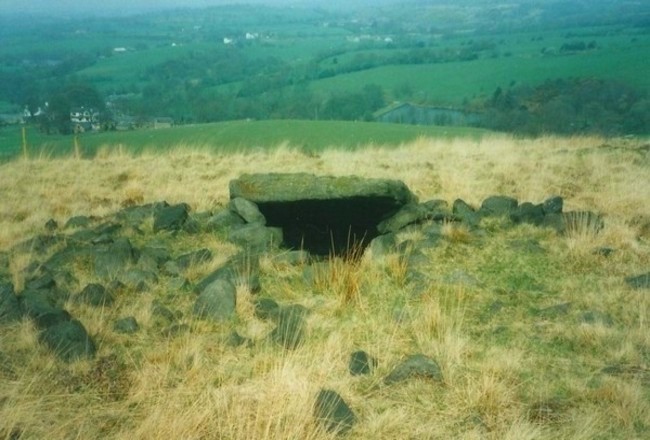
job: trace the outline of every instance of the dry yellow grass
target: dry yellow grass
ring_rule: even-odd
[[[119,148],[106,148],[93,160],[71,158],[20,160],[0,165],[0,252],[42,231],[50,217],[62,224],[73,215],[105,216],[129,205],[159,201],[188,203],[195,211],[212,211],[228,203],[228,181],[248,172],[301,172],[401,179],[423,200],[461,198],[476,206],[490,194],[506,194],[524,201],[540,202],[553,194],[565,197],[565,210],[592,210],[604,215],[606,228],[595,235],[588,225],[569,237],[529,226],[510,228],[490,223],[485,236],[452,226],[445,226],[443,243],[431,253],[427,271],[431,284],[421,297],[410,296],[400,261],[390,257],[383,262],[364,260],[345,266],[343,261],[332,261],[328,275],[336,281],[313,286],[301,279],[300,269],[263,261],[263,293],[283,303],[301,303],[309,308],[307,342],[290,353],[265,340],[270,328],[253,315],[251,293],[238,288],[238,318],[232,326],[256,342],[253,347],[228,348],[221,340],[233,328],[184,318],[193,331],[174,338],[162,338],[150,315],[151,300],[165,297],[164,285],[134,299],[120,299],[114,308],[97,310],[68,304],[100,344],[97,358],[65,365],[38,344],[36,331],[29,321],[0,327],[0,438],[34,438],[331,439],[311,418],[313,400],[320,387],[338,390],[360,419],[348,437],[394,439],[462,438],[467,439],[647,438],[650,427],[650,297],[646,291],[627,288],[622,277],[650,270],[650,161],[640,141],[553,137],[518,139],[497,135],[479,140],[422,140],[392,149],[371,146],[358,152],[330,150],[308,155],[283,145],[273,151],[222,155],[184,145],[172,152],[134,156]],[[443,372],[443,383],[417,379],[386,387],[382,380],[402,357],[419,351],[437,360]],[[349,354],[361,348],[380,359],[375,373],[355,378],[346,371]],[[133,337],[112,332],[114,318],[135,315],[144,328]],[[18,290],[23,286],[20,274],[30,255],[9,255],[9,271]],[[201,237],[200,245],[220,250],[217,265],[235,250],[213,237]],[[508,245],[532,239],[546,249],[543,255],[519,253]],[[582,312],[608,313],[614,324],[584,322]],[[446,275],[460,273],[477,278],[477,283],[447,281]],[[184,297],[169,305],[178,310],[191,310],[191,298]],[[609,259],[592,252],[601,245],[616,249]],[[197,266],[189,276],[195,281],[210,268]],[[552,306],[570,302],[567,313]]]

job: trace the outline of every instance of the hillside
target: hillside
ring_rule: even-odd
[[[649,149],[644,141],[592,137],[517,139],[496,133],[473,137],[422,138],[387,149],[374,145],[306,151],[285,145],[274,148],[221,151],[207,141],[139,152],[108,148],[91,158],[68,156],[18,158],[0,165],[0,311],[7,311],[14,291],[24,307],[31,307],[35,288],[47,289],[58,297],[57,304],[80,322],[95,343],[94,357],[64,361],[40,330],[43,320],[0,314],[0,438],[130,438],[327,439],[336,437],[314,414],[316,397],[338,393],[355,416],[343,415],[349,438],[642,439],[650,432],[650,303],[647,280],[628,281],[650,270]],[[508,217],[484,217],[473,223],[450,216],[399,231],[399,245],[382,257],[334,258],[310,264],[288,257],[287,251],[273,250],[259,257],[259,280],[238,285],[234,314],[219,323],[195,315],[196,286],[240,252],[228,234],[195,227],[173,232],[160,230],[151,216],[138,218],[139,207],[162,201],[189,208],[189,219],[200,225],[224,212],[229,200],[229,182],[245,173],[294,172],[402,180],[421,201],[443,200],[426,206],[452,206],[457,198],[477,209],[490,195],[502,195],[537,204],[561,195],[565,211],[592,211],[561,234],[552,228],[511,222]],[[55,287],[34,276],[48,259],[89,234],[83,221],[102,231],[88,247],[129,243],[140,257],[124,270],[151,268],[153,255],[161,259],[156,278],[135,286],[110,284],[111,305],[95,306],[81,300],[85,285],[102,282],[100,260],[77,260],[53,277]],[[261,305],[272,301],[283,310],[298,311],[303,341],[290,349],[279,344],[274,319],[262,314]],[[395,379],[399,364],[417,353],[438,369]],[[350,375],[350,356],[361,349],[375,359],[368,374]],[[189,252],[208,250],[211,258],[188,259]],[[413,264],[418,267],[417,285],[409,282]],[[125,316],[138,323],[124,333]],[[64,226],[72,217],[77,226]]]
[[[16,19],[0,16],[5,44],[0,49],[0,123],[13,123],[25,115],[45,133],[68,134],[79,128],[71,122],[71,110],[83,107],[95,111],[94,130],[106,130],[119,125],[142,125],[158,117],[172,117],[178,125],[237,120],[373,120],[374,112],[397,101],[433,107],[450,107],[485,115],[473,125],[527,135],[553,133],[615,136],[648,133],[650,78],[645,63],[650,46],[646,29],[648,9],[642,2],[620,2],[609,0],[588,3],[534,2],[525,0],[504,4],[475,0],[471,2],[390,2],[349,4],[346,8],[319,7],[309,2],[289,8],[266,5],[235,5],[196,9],[191,8],[112,17],[67,18],[35,17]],[[513,116],[490,101],[499,92],[521,93],[521,89],[537,94],[536,105],[516,102],[523,115]],[[595,81],[600,86],[578,91],[578,98],[564,90],[560,97],[538,87],[556,81]],[[527,126],[503,124],[501,120],[541,119]],[[557,122],[553,117],[558,107],[564,112]],[[635,118],[633,125],[619,122]]]
[[[475,128],[422,126],[362,122],[277,120],[273,121],[238,121],[180,126],[162,129],[143,129],[120,132],[86,133],[78,136],[79,151],[83,156],[92,157],[100,150],[110,151],[120,147],[132,152],[169,150],[184,145],[201,146],[207,150],[226,152],[272,148],[283,144],[306,151],[318,151],[328,147],[352,150],[364,145],[395,146],[413,141],[420,137],[446,138],[451,137],[479,138],[490,131]],[[32,156],[66,156],[75,150],[74,136],[45,135],[32,126],[27,128],[26,136],[28,154]],[[22,155],[22,135],[19,127],[0,128],[0,160]]]

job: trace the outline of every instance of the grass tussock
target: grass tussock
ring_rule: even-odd
[[[278,263],[271,256],[261,259],[263,293],[283,305],[297,304],[307,308],[304,344],[294,350],[284,350],[267,337],[274,327],[254,314],[256,295],[245,286],[237,286],[237,318],[227,323],[212,323],[192,318],[193,293],[171,292],[161,283],[146,292],[120,294],[112,307],[92,308],[69,300],[65,307],[84,324],[99,345],[96,358],[63,365],[38,342],[38,331],[29,320],[0,325],[0,438],[48,438],[333,439],[313,418],[314,399],[321,387],[338,391],[359,418],[348,438],[615,439],[644,438],[650,430],[650,298],[645,290],[629,289],[622,279],[650,269],[650,186],[639,183],[647,181],[650,163],[642,141],[551,137],[519,139],[496,135],[479,139],[420,140],[391,150],[373,146],[353,152],[329,150],[306,154],[285,144],[273,150],[220,154],[186,144],[160,154],[152,150],[135,155],[124,146],[105,146],[94,159],[40,157],[0,164],[0,278],[12,282],[19,293],[24,287],[24,270],[33,258],[31,251],[9,252],[12,247],[45,231],[45,223],[52,218],[61,226],[73,215],[103,216],[125,207],[162,200],[188,203],[195,212],[214,211],[228,203],[228,181],[246,172],[301,172],[401,179],[423,200],[460,198],[477,207],[486,196],[502,194],[537,203],[553,195],[564,196],[566,210],[598,212],[598,218],[583,214],[572,218],[564,235],[529,225],[510,227],[496,220],[484,219],[478,231],[451,223],[443,225],[440,243],[419,260],[427,287],[418,295],[412,295],[407,260],[395,254],[378,261],[360,257],[360,248],[311,266],[311,277],[304,276],[307,266]],[[179,237],[178,254],[200,248],[212,249],[215,259],[190,266],[184,276],[194,284],[238,251],[214,234]],[[442,372],[441,382],[417,378],[388,386],[382,381],[405,356],[420,352],[436,360]],[[348,371],[349,355],[362,349],[377,359],[376,369],[368,376],[351,376]],[[187,332],[165,334],[168,323],[151,308],[156,301],[178,314]],[[138,333],[126,336],[113,331],[114,320],[133,315],[142,326]],[[92,279],[91,267],[77,268],[81,279],[69,287],[72,294]],[[234,329],[252,342],[234,348],[223,342]]]

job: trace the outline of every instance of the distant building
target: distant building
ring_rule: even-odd
[[[74,132],[99,131],[101,127],[99,121],[99,113],[91,108],[77,107],[70,110],[70,121]]]
[[[0,115],[0,125],[11,125],[24,124],[26,119],[24,113],[4,113]]]
[[[157,117],[153,119],[153,128],[156,129],[165,128],[169,128],[173,126],[174,125],[174,121],[172,118],[168,117]]]
[[[418,125],[460,126],[474,126],[479,124],[481,120],[481,114],[456,109],[435,107],[421,106],[409,103],[395,103],[374,113],[374,119],[379,122],[398,123]]]
[[[137,121],[133,116],[127,115],[119,115],[115,117],[115,130],[120,131],[126,131],[135,129],[137,125]]]

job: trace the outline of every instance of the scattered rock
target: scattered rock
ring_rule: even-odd
[[[138,260],[138,268],[147,269],[153,270],[154,268],[159,268],[167,262],[171,260],[171,251],[163,244],[153,242],[144,246],[140,251],[140,257]],[[144,259],[152,261],[152,264],[143,264],[142,262]]]
[[[170,325],[176,321],[176,315],[170,309],[165,306],[158,300],[153,300],[151,308],[151,314],[154,325],[158,327],[162,327]]]
[[[245,224],[245,222],[243,218],[234,212],[230,210],[222,210],[217,213],[208,220],[206,224],[206,230],[211,231],[226,231],[232,228],[236,228]]]
[[[22,313],[17,296],[15,294],[14,289],[12,284],[0,282],[0,324],[5,323],[13,322],[18,320],[22,317]]]
[[[246,223],[264,225],[266,224],[266,219],[259,209],[257,205],[254,203],[241,197],[236,197],[231,199],[228,206],[231,211],[239,215]]]
[[[318,422],[324,427],[327,432],[341,434],[347,433],[357,422],[357,417],[340,395],[335,391],[327,389],[321,389],[317,395],[314,410],[314,416]]]
[[[393,215],[377,225],[377,230],[380,234],[395,233],[409,225],[422,222],[430,218],[430,210],[416,203],[408,203]]]
[[[438,381],[442,381],[442,373],[437,363],[432,359],[422,354],[415,354],[408,357],[397,365],[393,371],[384,379],[384,383],[388,385],[416,377],[430,379]]]
[[[49,219],[45,224],[45,228],[48,232],[52,232],[55,231],[58,227],[58,223],[53,219]]]
[[[281,228],[273,227],[266,227],[256,223],[250,224],[231,230],[228,235],[228,240],[250,252],[263,252],[280,246],[283,240]]]
[[[226,345],[230,347],[239,347],[243,345],[252,346],[254,342],[250,339],[239,335],[236,331],[232,331],[226,339]]]
[[[303,306],[297,305],[284,308],[281,308],[278,314],[278,322],[277,327],[271,332],[271,338],[273,341],[287,349],[295,349],[302,345],[304,341],[305,331],[305,325],[304,317],[308,312]]]
[[[274,319],[278,317],[280,308],[277,302],[270,298],[260,298],[255,300],[254,304],[255,316],[260,319],[266,320],[267,319]]]
[[[543,210],[545,215],[550,214],[561,214],[563,209],[563,198],[559,196],[552,196],[544,201],[542,205]]]
[[[136,252],[128,238],[118,238],[113,243],[99,247],[94,254],[94,270],[96,275],[101,279],[114,279],[123,273],[137,261]]]
[[[545,213],[542,205],[535,205],[529,202],[524,202],[515,209],[516,210],[511,211],[510,216],[511,221],[516,224],[523,223],[532,224],[538,226],[544,224]]]
[[[71,318],[70,314],[59,306],[56,293],[48,290],[27,290],[22,292],[19,299],[23,310],[26,315],[33,319],[36,325],[42,329],[63,322],[69,321]]]
[[[56,235],[38,235],[16,245],[12,249],[12,251],[20,253],[30,253],[34,255],[44,255],[51,248],[61,242],[62,237]]]
[[[93,220],[91,217],[85,216],[75,216],[68,219],[64,225],[64,229],[79,228],[85,228],[89,227]]]
[[[378,259],[383,257],[390,253],[395,251],[397,247],[397,238],[396,234],[392,233],[382,235],[378,236],[371,241],[368,247],[368,249],[374,259]]]
[[[518,201],[512,197],[504,196],[490,196],[483,201],[478,215],[485,217],[494,216],[505,216],[509,217],[516,210],[518,205]]]
[[[116,217],[119,221],[132,226],[138,227],[151,218],[156,210],[169,206],[166,202],[160,202],[158,203],[154,203],[141,205],[129,206],[124,208],[117,213],[116,212]]]
[[[128,288],[136,292],[142,292],[147,291],[150,287],[158,282],[158,277],[155,272],[153,272],[134,268],[126,270],[126,271],[118,276],[119,281]]]
[[[428,217],[432,220],[437,222],[454,221],[455,219],[446,200],[434,199],[421,203],[420,206],[424,208],[428,211]]]
[[[625,278],[625,282],[631,287],[635,289],[646,289],[650,288],[650,272],[636,276],[632,276]]]
[[[563,217],[562,213],[550,213],[545,215],[541,226],[551,228],[555,230],[559,234],[564,234],[566,231],[566,224]]]
[[[57,355],[61,359],[67,362],[70,362],[83,357],[94,357],[96,350],[95,344],[88,334],[84,326],[77,320],[70,320],[56,324],[45,329],[39,336],[39,340]]]
[[[127,334],[132,334],[138,332],[140,328],[135,318],[131,316],[122,318],[115,321],[113,325],[113,330],[118,333]]]
[[[207,286],[200,294],[195,303],[193,310],[194,314],[202,318],[207,318],[216,321],[224,321],[229,319],[235,314],[236,300],[236,290],[234,285],[226,279],[219,278]]]
[[[27,280],[25,287],[26,290],[48,290],[56,288],[56,282],[54,278],[49,272],[39,277]]]
[[[349,370],[351,375],[355,376],[360,375],[366,375],[370,374],[377,364],[377,360],[373,357],[369,355],[364,351],[356,351],[351,354],[349,365]]]
[[[189,205],[183,203],[175,205],[158,207],[160,208],[154,210],[154,220],[153,229],[154,233],[162,231],[177,231],[181,230],[189,215]]]
[[[461,199],[458,199],[453,202],[452,212],[460,221],[471,227],[477,227],[480,221],[480,217],[476,211],[471,206]]]
[[[227,280],[236,286],[243,285],[248,287],[251,292],[258,292],[261,288],[259,276],[259,259],[254,255],[247,253],[243,253],[235,256],[230,259],[223,265],[215,270],[200,281],[195,288],[195,292],[200,292],[206,288],[209,284],[218,279],[223,279]]]
[[[75,301],[97,307],[110,306],[114,301],[113,297],[102,284],[92,283],[86,286],[75,298]]]
[[[213,258],[212,252],[208,249],[204,248],[199,250],[184,254],[176,258],[175,262],[181,271],[185,271],[192,266],[208,262]]]

